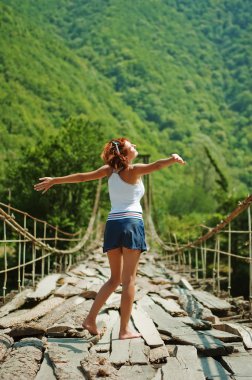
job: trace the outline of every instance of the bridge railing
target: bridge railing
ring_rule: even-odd
[[[85,230],[81,229],[75,233],[69,233],[62,230],[57,226],[54,226],[43,220],[35,218],[27,213],[0,202],[0,234],[0,263],[2,263],[0,270],[0,279],[3,284],[2,289],[3,301],[5,301],[7,290],[15,287],[20,291],[24,289],[28,282],[35,288],[35,281],[37,276],[43,277],[52,272],[60,272],[67,269],[78,259],[83,255],[83,248],[90,238],[92,234],[98,207],[101,189],[101,181],[99,181],[92,213],[88,226]]]
[[[204,234],[202,230],[201,236],[191,242],[184,243],[178,242],[175,235],[173,235],[173,241],[167,243],[162,240],[157,233],[152,220],[150,213],[148,213],[147,222],[152,239],[160,246],[165,254],[167,265],[173,266],[178,270],[183,271],[187,270],[190,274],[194,274],[196,280],[202,279],[204,284],[210,277],[213,291],[218,297],[223,290],[227,292],[228,296],[232,297],[231,286],[232,274],[234,267],[237,263],[243,263],[247,265],[249,281],[249,287],[248,292],[250,304],[250,316],[252,312],[252,241],[251,212],[252,194],[245,198],[228,216],[213,228],[200,226],[209,230]],[[243,214],[243,218],[246,211],[247,213],[247,222],[248,228],[245,230],[236,230],[232,229],[232,221]],[[243,246],[243,255],[236,252],[232,252],[232,238],[234,234],[239,234],[241,242]],[[227,272],[226,285],[226,290],[222,285],[223,276],[220,274],[224,272]],[[225,266],[225,271],[222,270]]]

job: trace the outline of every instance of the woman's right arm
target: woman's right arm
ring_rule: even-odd
[[[145,175],[150,173],[172,165],[176,163],[178,163],[185,166],[186,162],[177,154],[173,154],[168,158],[160,159],[152,163],[146,164],[135,164],[134,167],[134,171],[137,176]]]
[[[106,176],[109,176],[111,169],[109,165],[105,165],[95,170],[90,172],[80,173],[71,174],[66,176],[60,177],[47,177],[39,178],[40,182],[34,185],[34,189],[37,191],[44,191],[41,193],[45,193],[48,189],[54,185],[58,184],[71,183],[76,183],[89,181],[98,179],[102,178]]]

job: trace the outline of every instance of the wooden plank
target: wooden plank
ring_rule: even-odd
[[[43,317],[39,319],[39,324],[45,328],[46,329],[50,326],[51,326],[55,323],[60,319],[64,317],[68,312],[73,312],[77,306],[85,301],[84,297],[75,296],[66,300],[53,309],[44,316]]]
[[[111,272],[110,268],[106,267],[98,266],[97,268],[98,272],[102,274],[103,277],[107,279],[110,278],[111,274]]]
[[[205,380],[205,378],[202,374],[187,368],[181,368],[180,362],[177,358],[171,357],[167,362],[167,363],[162,366],[163,379],[190,380]]]
[[[172,289],[172,292],[179,295],[179,302],[183,309],[187,312],[190,317],[211,321],[215,318],[211,310],[205,307],[193,297],[190,291],[178,287]]]
[[[192,291],[193,289],[192,285],[190,284],[186,278],[182,277],[180,280],[179,285],[181,287],[189,290]]]
[[[209,335],[220,340],[224,342],[238,342],[243,341],[242,337],[238,335],[232,334],[225,331],[218,330],[213,328],[214,329],[204,331],[205,336],[206,335]]]
[[[137,305],[138,305],[144,310],[148,313],[149,312],[149,308],[154,305],[155,305],[155,303],[150,296],[146,295],[135,303],[137,303]]]
[[[154,377],[153,376],[152,380],[163,380],[163,378],[162,369],[160,368],[158,368],[156,373]]]
[[[232,334],[238,335],[242,337],[243,341],[244,344],[246,348],[251,349],[252,347],[252,329],[246,326],[242,326],[238,324],[234,323],[223,323],[219,324],[215,324],[213,327],[216,329],[228,332]]]
[[[57,323],[57,322],[51,326],[47,328],[46,332],[49,338],[50,337],[65,337],[69,336],[69,331],[71,331],[71,332],[75,329],[75,325],[70,323],[70,322],[61,323]]]
[[[142,338],[133,338],[135,339],[130,339],[129,354],[129,361],[131,365],[140,364],[148,364],[147,353],[148,353],[145,346],[144,342]]]
[[[81,327],[82,323],[83,322],[91,307],[94,301],[90,300],[84,300],[84,302],[78,303],[74,308],[70,310],[60,318],[57,322],[59,323],[63,323],[67,321],[77,326],[77,327]]]
[[[83,292],[82,290],[81,296],[87,299],[95,299],[98,292],[99,291],[91,290],[84,290]],[[96,285],[95,286],[96,288]]]
[[[245,354],[239,355],[235,355],[223,356],[221,359],[221,364],[224,363],[222,364],[228,367],[226,367],[233,375],[233,376],[236,380],[241,379],[251,379],[252,369],[252,363],[251,356],[247,352],[246,356]]]
[[[144,310],[138,305],[139,306],[134,306],[132,312],[132,317],[135,325],[138,330],[142,335],[143,338],[150,347],[158,347],[163,345],[163,342],[158,331],[155,326],[152,320]]]
[[[42,358],[43,345],[42,341],[36,338],[25,338],[14,344],[12,350],[1,365],[0,370],[0,379],[13,379],[21,380],[34,379],[39,369]]]
[[[65,284],[63,285],[55,291],[54,295],[57,296],[65,298],[68,298],[77,295],[81,295],[79,294],[83,293],[83,289],[79,288],[78,286],[74,286],[69,284]]]
[[[57,285],[57,281],[61,278],[62,274],[51,274],[42,279],[37,285],[35,291],[30,293],[27,297],[28,300],[32,300],[32,301],[45,299],[46,298],[55,290]]]
[[[170,280],[173,284],[179,284],[179,283],[181,279],[181,275],[180,275],[174,271],[170,269],[166,269],[166,276],[167,274]]]
[[[17,324],[13,326],[9,334],[11,334],[9,335],[16,338],[19,337],[38,336],[45,334],[46,330],[42,327],[44,326],[39,325],[39,323],[33,321],[27,323]]]
[[[113,305],[111,304],[118,306],[118,307],[120,306],[121,296],[121,295],[116,293],[112,293],[108,298],[106,302],[104,303],[107,305]]]
[[[109,358],[110,362],[116,365],[121,365],[129,362],[130,340],[131,339],[119,340],[119,338],[120,318],[118,318],[112,330],[111,350],[111,354]]]
[[[85,358],[80,362],[85,378],[86,379],[95,379],[100,378],[110,380],[117,380],[119,379],[118,372],[112,365],[108,359],[104,358],[92,353],[92,355],[90,355]]]
[[[32,291],[31,289],[25,289],[25,290],[15,295],[13,299],[0,308],[0,318],[1,318],[13,311],[18,309],[25,304],[27,297]]]
[[[88,268],[87,264],[79,264],[78,266],[70,270],[74,274],[80,275],[84,275],[88,277],[95,277],[97,273],[97,271],[96,270],[92,268]]]
[[[150,349],[149,354],[149,359],[150,363],[154,364],[165,363],[167,362],[167,358],[169,355],[168,351],[165,345],[163,343],[163,346],[152,348]]]
[[[184,323],[186,325],[191,327],[195,330],[208,330],[212,329],[212,324],[208,321],[206,321],[199,319],[187,316],[183,317],[176,317],[176,321],[177,320]]]
[[[176,318],[173,317],[169,314],[160,306],[153,302],[153,301],[150,297],[146,296],[141,300],[136,303],[141,306],[148,314],[158,327],[158,331],[165,334],[171,335],[170,328],[176,329],[183,329],[187,328],[188,332],[192,330],[191,328]]]
[[[226,344],[215,338],[205,335],[204,336],[204,331],[200,332],[194,330],[187,326],[182,322],[179,321],[175,318],[166,313],[159,305],[155,304],[148,307],[148,313],[155,323],[157,324],[159,332],[166,334],[172,337],[177,343],[194,345],[202,354],[215,356],[220,355],[225,355],[233,351],[232,346],[226,346]]]
[[[172,281],[168,279],[163,277],[154,277],[150,279],[150,283],[156,285],[172,285],[171,282]]]
[[[148,289],[145,289],[139,288],[137,289],[136,290],[136,291],[134,299],[135,302],[141,299],[146,295],[147,295],[148,291]]]
[[[179,361],[182,368],[190,370],[189,375],[190,376],[195,376],[195,379],[205,379],[204,373],[201,367],[201,363],[197,355],[197,351],[195,347],[191,346],[179,346],[177,345],[174,350],[174,354],[177,360]]]
[[[125,379],[144,380],[152,380],[155,376],[156,374],[156,370],[150,365],[136,365],[130,366],[124,365],[119,369],[118,374],[120,377],[120,379]]]
[[[151,278],[151,279],[155,277],[157,272],[156,268],[152,265],[148,263],[144,265],[141,265],[138,269],[137,273],[145,276]]]
[[[159,292],[159,294],[162,298],[167,299],[171,299],[178,300],[179,298],[180,297],[176,294],[175,294],[169,290],[167,289],[161,289]]]
[[[232,345],[233,349],[234,349],[232,353],[232,356],[235,356],[237,354],[238,356],[244,354],[246,355],[249,351],[250,350],[246,350],[244,347],[243,341],[241,342],[233,342],[231,343],[227,342],[226,345]]]
[[[83,339],[70,338],[62,339],[52,338],[48,338],[47,347],[49,357],[54,369],[54,372],[58,380],[74,379],[75,380],[83,380],[84,376],[80,366],[80,362],[89,355],[88,350],[89,344]]]
[[[46,350],[44,354],[44,357],[42,363],[38,372],[35,378],[35,380],[55,380],[57,379],[54,373],[52,364],[51,363],[47,350]]]
[[[173,339],[177,342],[183,344],[189,344],[195,346],[200,353],[205,356],[211,356],[215,357],[230,354],[233,350],[233,346],[227,345],[223,342],[211,336],[207,335],[202,332],[192,330],[188,333],[188,329],[171,329],[171,334]]]
[[[215,296],[205,291],[197,290],[193,290],[195,291],[191,291],[191,294],[201,303],[212,311],[227,311],[231,309],[231,304],[226,301]]]
[[[148,292],[159,292],[160,290],[160,286],[151,283],[151,279],[147,278],[148,277],[143,277],[137,276],[136,279],[136,288],[141,290],[142,289],[147,291]]]
[[[77,277],[76,277],[71,274],[71,276],[62,277],[58,282],[59,283],[62,285],[67,284],[75,286],[75,285],[82,289],[83,289],[87,290],[90,285],[90,281],[89,281],[86,279],[81,279]]]
[[[7,356],[10,351],[12,346],[14,343],[13,338],[8,335],[1,332],[0,333],[0,362]]]
[[[211,357],[199,357],[200,363],[201,363],[201,367],[204,373],[206,379],[223,380],[231,380],[230,374],[220,363],[220,362]]]
[[[182,309],[181,308],[178,304],[177,302],[172,299],[166,300],[161,297],[160,297],[157,295],[151,295],[151,299],[152,298],[154,302],[163,307],[163,309],[173,316],[186,316],[188,315],[187,312]]]
[[[18,316],[17,317],[16,312],[10,314],[0,319],[0,327],[3,328],[9,327],[36,319],[44,315],[51,310],[56,307],[63,302],[64,302],[64,299],[59,297],[53,297],[51,298],[43,301],[36,306],[25,313]]]
[[[119,313],[118,311],[113,310],[109,310],[109,320],[107,326],[106,325],[106,330],[104,334],[97,344],[94,346],[97,353],[98,352],[108,352],[110,349],[111,333],[114,326],[118,319],[120,318]]]

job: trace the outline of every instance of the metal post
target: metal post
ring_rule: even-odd
[[[188,253],[189,255],[189,275],[191,278],[192,265],[191,252],[190,248]]]
[[[72,265],[72,254],[69,254],[69,258],[68,262],[69,264],[68,265],[70,269]]]
[[[54,269],[55,273],[58,273],[58,258],[57,254],[55,254],[54,263]],[[55,233],[54,249],[55,247],[56,249],[57,244],[58,232],[58,226],[56,226]]]
[[[151,176],[147,175],[145,177],[144,175],[146,190],[147,198],[147,202],[149,213],[151,212],[151,200],[150,183],[150,177]],[[139,155],[139,158],[143,158],[143,162],[146,164],[148,164],[149,163],[150,155],[146,154],[147,155]]]
[[[177,256],[177,263],[176,267],[175,267],[178,272],[180,268],[180,260],[181,258],[179,253],[175,256],[175,260],[176,260],[176,256]],[[174,237],[176,248],[178,248],[178,244],[176,235],[174,232],[173,236],[174,234]]]
[[[198,265],[198,250],[196,247],[195,252],[195,260],[196,266],[195,264],[196,274],[196,280],[198,281],[199,279],[199,275],[198,271],[199,273],[198,268],[199,270]]]
[[[36,258],[36,249],[35,244],[36,243],[32,242],[32,285],[35,289],[35,278],[36,272],[35,274],[36,270],[35,268],[36,264],[35,260]],[[36,220],[34,220],[34,236],[36,239]]]
[[[206,280],[207,270],[207,254],[206,241],[204,241],[203,255],[204,257],[204,280]]]
[[[217,294],[219,297],[220,293],[220,239],[218,235],[217,236]]]
[[[58,226],[56,226],[55,233],[55,241],[54,246],[56,249],[57,244],[58,232]]]
[[[8,264],[7,257],[6,242],[4,242],[3,250],[4,252],[4,270],[5,268],[4,276],[3,293],[3,302],[5,302],[6,291],[7,287],[7,274],[8,274],[7,270]],[[4,241],[6,241],[7,240],[6,235],[6,222],[4,219]]]
[[[63,259],[62,255],[60,255],[59,262],[59,270],[60,274],[62,271],[62,257]]]
[[[26,241],[24,241],[23,248],[23,260],[22,264],[24,265],[23,267],[22,280],[22,289],[24,289],[25,283],[24,285],[25,275],[25,267],[24,263],[25,265],[26,259]],[[26,231],[26,224],[27,218],[26,220],[27,215],[25,213],[24,218],[24,228]]]
[[[216,237],[215,244],[214,258],[213,261],[213,274],[212,272],[213,280],[213,293],[215,292],[216,284],[216,266],[217,250],[217,239]]]
[[[185,273],[186,269],[186,257],[184,251],[184,249],[182,253],[183,268],[183,273]]]
[[[65,254],[64,257],[64,272],[66,270],[68,262],[68,255]]]
[[[250,310],[250,315],[251,317],[252,309],[252,239],[251,222],[251,210],[249,205],[248,210],[248,218],[249,236],[249,256],[250,260],[249,273],[250,273],[249,278],[249,292]]]
[[[231,250],[231,223],[229,223],[228,240],[228,254],[229,252],[228,259],[228,294],[230,298],[231,296],[231,254],[230,256]]]
[[[48,255],[47,260],[47,272],[49,275],[51,268],[50,270],[51,259],[51,255],[52,254]]]
[[[21,236],[19,233],[18,253],[18,281],[17,279],[18,285],[18,291],[21,292],[21,267],[20,269],[21,261],[21,240],[20,242],[21,238]]]
[[[42,247],[42,251],[41,253],[42,257],[41,262],[41,278],[45,277],[44,276],[45,268],[45,258],[43,257],[44,255],[45,251]],[[44,243],[46,243],[46,232],[47,224],[48,223],[44,222],[44,229],[43,233]]]
[[[202,274],[203,282],[205,285],[205,268],[204,257],[204,253],[202,244],[201,242],[200,250],[201,254],[202,268]]]
[[[11,190],[9,187],[8,192],[8,213],[10,216],[11,210],[10,212],[11,198]]]

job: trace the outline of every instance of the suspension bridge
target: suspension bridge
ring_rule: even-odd
[[[110,276],[107,258],[102,252],[102,229],[97,217],[101,187],[99,180],[92,214],[87,228],[72,234],[13,207],[9,204],[0,203],[0,255],[3,259],[3,265],[0,269],[1,302],[0,309],[0,379],[34,379],[38,380],[65,379],[127,379],[133,376],[138,380],[185,379],[252,379],[252,266],[251,195],[236,205],[227,217],[216,225],[209,228],[193,241],[179,242],[175,236],[171,242],[163,242],[155,228],[149,209],[148,195],[145,199],[145,225],[149,251],[141,256],[136,285],[136,293],[131,320],[131,328],[139,331],[143,337],[130,340],[119,340],[119,310],[121,287],[109,297],[98,317],[98,325],[102,332],[101,336],[91,336],[81,325],[100,287]],[[246,266],[248,275],[248,299],[232,296],[232,278],[233,266],[242,263]],[[234,234],[244,236],[247,255],[232,251],[232,238]],[[247,230],[232,230],[232,221],[247,214]],[[227,269],[225,278],[222,269],[224,265]],[[227,249],[223,249],[223,240]]]

